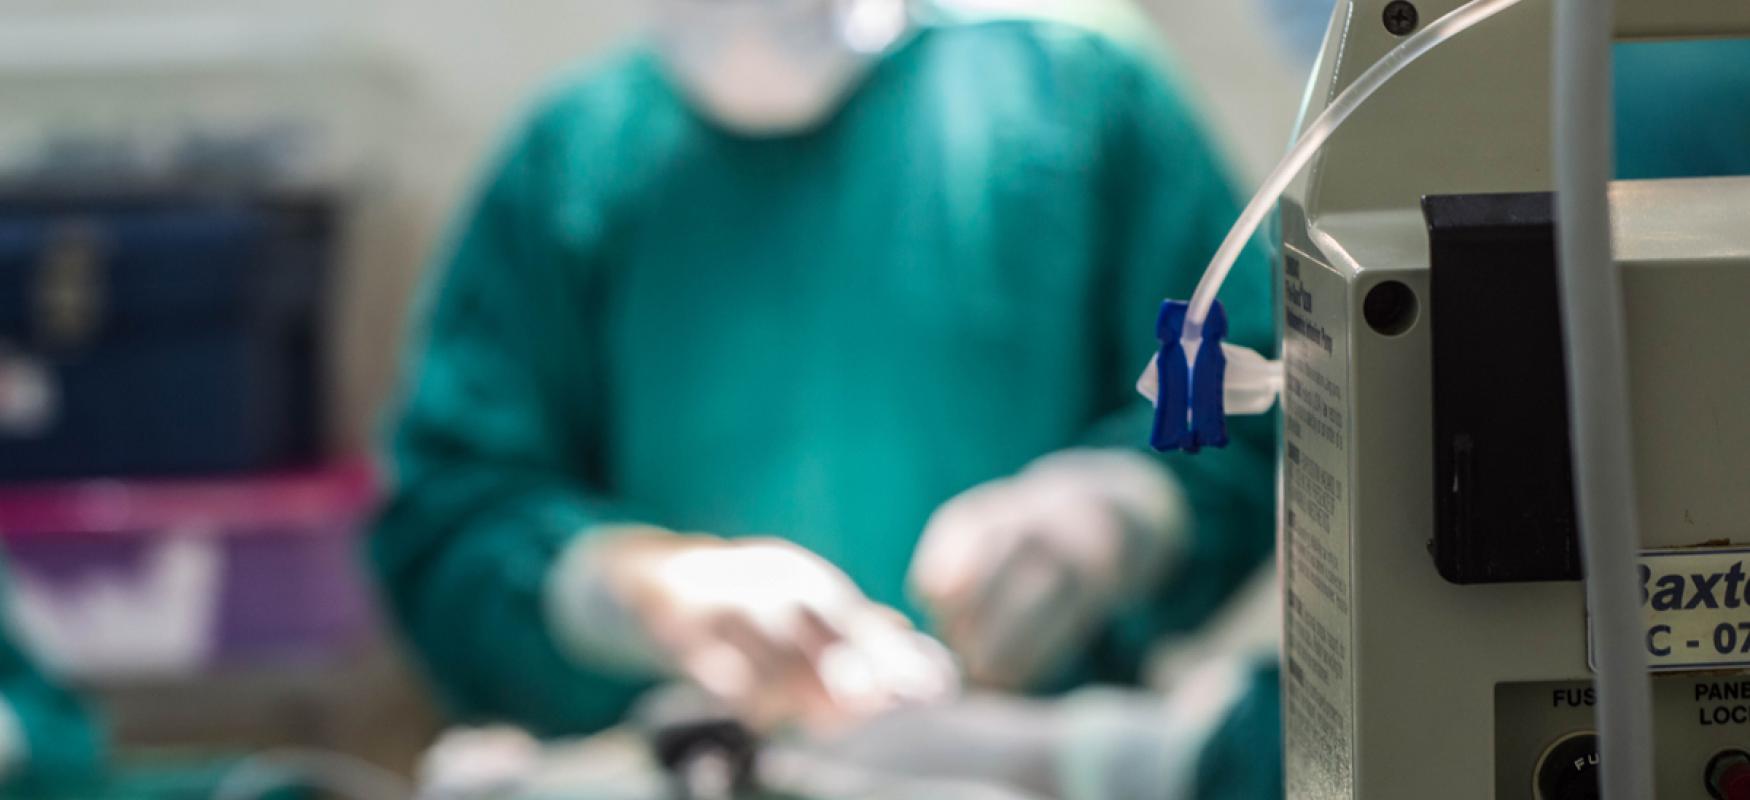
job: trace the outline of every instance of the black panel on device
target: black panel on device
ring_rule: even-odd
[[[1457,584],[1579,580],[1581,569],[1574,496],[1564,353],[1560,313],[1552,194],[1519,194],[1430,196],[1422,200],[1429,231],[1436,517],[1432,550],[1440,575]]]

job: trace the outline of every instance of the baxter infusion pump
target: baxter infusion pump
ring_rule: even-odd
[[[1289,797],[1295,800],[1562,800],[1595,796],[1597,759],[1587,617],[1580,567],[1557,283],[1550,152],[1551,4],[1527,0],[1435,49],[1383,88],[1334,137],[1291,188],[1282,206],[1285,258],[1281,269],[1285,366],[1282,534],[1285,593],[1285,716]],[[1657,794],[1662,799],[1725,797],[1750,785],[1750,344],[1750,178],[1620,182],[1612,187],[1616,258],[1622,266],[1629,331],[1647,650],[1654,677]],[[1459,6],[1458,0],[1344,0],[1307,99],[1311,115],[1409,32]],[[1620,39],[1750,36],[1750,4],[1741,0],[1622,0],[1617,13]]]

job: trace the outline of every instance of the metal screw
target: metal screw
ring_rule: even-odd
[[[1389,33],[1395,36],[1406,36],[1415,30],[1419,23],[1419,13],[1415,5],[1407,0],[1394,0],[1385,7],[1383,14],[1384,24]]]

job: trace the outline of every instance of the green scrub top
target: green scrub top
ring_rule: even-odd
[[[27,756],[0,784],[0,798],[46,798],[78,795],[93,786],[98,777],[105,744],[96,725],[72,694],[48,680],[8,629],[0,625],[0,700],[12,711],[20,726]],[[0,581],[0,596],[7,589]],[[85,793],[85,797],[102,796]]]
[[[1750,39],[1625,43],[1615,47],[1618,176],[1623,179],[1750,176]]]
[[[1223,166],[1170,78],[1153,57],[1086,30],[1036,21],[927,25],[881,62],[832,120],[808,134],[761,141],[727,134],[693,116],[642,49],[558,85],[511,142],[461,226],[427,299],[391,444],[394,491],[369,545],[388,602],[453,710],[464,717],[509,719],[546,735],[586,733],[616,723],[645,681],[576,664],[557,649],[542,613],[543,582],[561,548],[602,523],[637,522],[730,536],[779,535],[840,565],[870,597],[920,618],[903,585],[912,552],[930,512],[955,494],[1060,448],[1141,445],[1151,412],[1133,384],[1158,344],[1151,337],[1161,298],[1186,297],[1239,210]],[[1196,519],[1189,554],[1175,574],[1113,619],[1044,690],[1089,681],[1134,682],[1147,647],[1204,619],[1273,547],[1273,420],[1238,419],[1228,449],[1163,459],[1186,489]],[[1238,266],[1223,295],[1236,341],[1268,351],[1274,344],[1270,267],[1259,249]]]
[[[1267,800],[1284,797],[1285,775],[1280,678],[1280,667],[1275,663],[1256,664],[1249,676],[1248,689],[1212,736],[1200,755],[1195,782],[1197,800]]]

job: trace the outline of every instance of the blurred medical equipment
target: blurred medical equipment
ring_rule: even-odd
[[[902,39],[910,25],[907,0],[661,0],[654,4],[656,50],[677,86],[704,115],[731,130],[748,135],[772,135],[801,131],[817,125],[833,113],[879,57]]]
[[[988,687],[1021,688],[1033,684],[1066,653],[1077,648],[1101,621],[1172,568],[1188,544],[1188,506],[1178,482],[1154,460],[1129,450],[1070,450],[1044,457],[1015,476],[977,486],[945,504],[929,519],[912,565],[910,584],[973,680]]]
[[[1604,17],[1593,7],[1573,10],[1598,26],[1596,42],[1565,26],[1558,50],[1562,93],[1550,92],[1551,2],[1480,2],[1442,17],[1457,4],[1350,1],[1340,12],[1310,93],[1308,137],[1350,112],[1349,124],[1285,167],[1283,286],[1286,364],[1283,531],[1288,795],[1294,798],[1534,798],[1743,796],[1744,669],[1750,668],[1750,604],[1741,594],[1750,560],[1743,520],[1750,517],[1750,420],[1718,411],[1750,404],[1750,376],[1736,347],[1738,308],[1750,294],[1750,179],[1616,182],[1601,203],[1609,151],[1595,138],[1608,132]],[[1750,9],[1732,3],[1667,4],[1623,1],[1613,31],[1623,39],[1750,35]],[[1211,292],[1201,286],[1178,331],[1162,325],[1163,343],[1191,363],[1211,352],[1195,329]],[[1636,687],[1644,664],[1654,671],[1652,725],[1636,723]],[[1500,15],[1409,62],[1414,49],[1454,33],[1458,19]],[[1400,69],[1364,106],[1348,103],[1383,69]],[[1562,141],[1551,151],[1551,96],[1563,98]],[[1600,736],[1615,749],[1600,785]],[[1598,378],[1627,363],[1626,386]],[[1609,575],[1582,591],[1582,553],[1590,575]],[[1610,568],[1603,562],[1628,546],[1638,551]],[[1579,260],[1558,277],[1558,250]],[[1626,317],[1627,336],[1611,332],[1614,313]]]
[[[693,685],[676,685],[649,692],[621,728],[585,740],[542,745],[525,733],[504,727],[451,730],[429,749],[420,769],[420,800],[662,800],[709,797],[882,798],[1062,798],[1066,800],[1171,800],[1194,798],[1217,727],[1231,724],[1237,705],[1257,696],[1259,686],[1275,686],[1259,669],[1274,662],[1280,620],[1274,565],[1266,565],[1226,607],[1197,632],[1160,649],[1148,682],[1155,690],[1086,689],[1052,701],[980,692],[907,705],[828,731],[790,728],[758,735],[737,721],[731,708]],[[1275,764],[1241,764],[1260,792],[1281,778]]]
[[[214,621],[218,614],[221,557],[214,537],[174,535],[146,543],[140,564],[128,574],[93,573],[79,577],[76,586],[60,589],[27,569],[14,570],[11,614],[16,628],[30,644],[33,655],[58,676],[191,675],[205,666],[211,657]]]
[[[226,481],[142,482],[95,481],[0,488],[0,527],[14,579],[14,623],[36,652],[58,672],[88,680],[188,677],[214,667],[263,662],[290,655],[311,663],[343,653],[369,639],[377,628],[370,595],[355,557],[355,537],[376,495],[371,466],[354,460],[307,472]]]
[[[792,543],[776,539],[729,541],[703,536],[683,536],[652,529],[605,530],[576,542],[551,575],[548,610],[581,660],[686,677],[733,707],[741,719],[760,729],[796,722],[826,730],[909,703],[939,702],[959,689],[957,675],[948,653],[932,639],[913,630],[900,614],[871,602],[841,570]]]
[[[86,476],[235,472],[307,463],[317,456],[321,443],[320,300],[334,238],[333,204],[326,198],[204,194],[193,190],[88,193],[54,183],[0,197],[0,369],[6,389],[0,391],[0,461],[0,480],[35,480]]]
[[[400,194],[382,179],[417,161],[420,176],[435,174],[430,153],[404,156],[438,137],[405,137],[434,101],[407,81],[406,57],[367,25],[323,25],[342,10],[194,5],[150,9],[45,7],[9,10],[0,37],[0,205],[0,341],[0,531],[15,580],[12,627],[82,702],[18,702],[30,734],[57,744],[34,747],[28,797],[157,796],[133,783],[211,786],[217,769],[244,749],[281,745],[344,749],[389,765],[404,762],[435,723],[379,631],[358,567],[356,538],[373,494],[341,446],[370,424],[368,365],[386,363],[399,278],[414,259],[389,242],[419,240],[400,225],[429,189]],[[63,751],[81,745],[69,717],[87,709],[112,746],[70,769]],[[102,779],[110,794],[78,787],[86,778]],[[9,674],[6,699],[23,692]]]
[[[119,743],[106,780],[119,794],[146,785],[213,787],[241,749],[274,745],[343,750],[388,760],[382,740],[416,739],[428,718],[407,700],[407,677],[386,661],[384,639],[357,556],[357,535],[376,497],[371,465],[355,460],[299,473],[204,481],[85,481],[0,487],[0,538],[5,542],[11,632],[54,676],[75,686]],[[386,734],[377,721],[394,718],[396,730]]]
[[[718,800],[764,798],[807,800],[974,800],[982,798],[1088,800],[1177,800],[1190,797],[1203,745],[1249,685],[1252,657],[1233,651],[1204,664],[1165,697],[1132,690],[1086,690],[1056,701],[974,694],[943,704],[902,708],[830,735],[789,732],[759,737],[733,720],[725,707],[685,686],[657,691],[642,704],[630,725],[583,741],[554,743],[538,750],[533,739],[504,729],[451,732],[432,748],[422,768],[420,800]]]
[[[631,725],[581,741],[555,743],[542,748],[532,762],[506,731],[456,731],[446,734],[424,761],[419,800],[558,800],[563,797],[596,800],[742,800],[792,798],[799,800],[901,799],[978,800],[1025,800],[1032,796],[1004,785],[1002,775],[979,772],[992,766],[978,756],[1005,751],[1004,763],[1039,767],[1049,729],[1043,716],[1033,711],[989,714],[940,711],[924,715],[948,726],[904,722],[875,734],[892,751],[862,760],[852,741],[758,737],[693,689],[679,688],[657,692]],[[1041,750],[1007,751],[1024,736],[1040,743]],[[895,741],[892,732],[904,732],[908,741]],[[852,733],[860,741],[871,733]],[[994,709],[1001,701],[980,704]],[[507,762],[507,747],[516,754]]]

